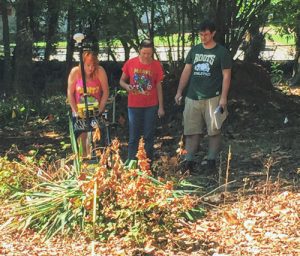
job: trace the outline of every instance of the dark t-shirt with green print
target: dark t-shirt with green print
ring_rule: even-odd
[[[218,44],[212,49],[206,49],[200,44],[191,48],[191,49],[186,58],[185,64],[192,64],[192,73],[189,81],[189,85],[187,93],[187,97],[194,100],[203,99],[208,99],[220,95],[222,90],[222,83],[223,79],[222,70],[225,69],[230,69],[232,65],[232,60],[230,55],[227,49],[222,46]]]

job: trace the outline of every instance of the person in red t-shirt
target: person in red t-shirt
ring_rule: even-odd
[[[156,119],[162,117],[165,113],[163,105],[162,80],[163,80],[163,69],[161,63],[157,60],[153,60],[154,45],[150,40],[146,39],[141,42],[139,53],[139,56],[129,59],[124,65],[122,69],[123,73],[120,79],[120,85],[128,91],[128,108],[129,130],[128,160],[132,160],[136,159],[137,150],[140,137],[143,136],[145,141],[145,149],[148,157],[151,161],[153,157],[153,150]]]

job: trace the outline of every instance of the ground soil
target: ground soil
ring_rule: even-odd
[[[211,211],[206,218],[201,220],[195,228],[196,234],[200,232],[197,228],[205,229],[211,244],[195,253],[183,252],[177,255],[297,255],[299,251],[299,234],[295,225],[288,222],[284,227],[295,227],[294,233],[290,235],[290,254],[285,254],[284,244],[276,243],[276,236],[272,245],[263,236],[261,240],[266,244],[254,250],[261,250],[256,254],[250,251],[238,253],[232,249],[234,244],[240,248],[246,243],[235,238],[238,222],[242,219],[235,216],[241,213],[241,207],[245,210],[244,215],[249,214],[251,209],[251,216],[261,216],[261,210],[254,213],[254,209],[265,209],[271,218],[278,218],[277,211],[278,207],[283,210],[290,209],[296,217],[299,206],[300,164],[300,88],[291,88],[283,84],[273,87],[265,83],[265,72],[252,74],[245,72],[234,73],[233,83],[228,106],[230,114],[223,128],[223,148],[218,161],[218,166],[223,178],[217,178],[212,175],[204,174],[205,163],[207,148],[207,136],[201,141],[198,156],[197,168],[199,175],[189,177],[190,181],[203,187],[203,194],[209,193],[203,199],[206,208],[213,209],[226,200],[226,205]],[[47,117],[39,122],[38,127],[35,121],[25,123],[21,128],[7,126],[0,130],[0,152],[2,156],[6,154],[9,158],[17,158],[18,154],[30,154],[31,150],[38,149],[37,158],[45,154],[54,161],[66,157],[71,153],[71,149],[63,147],[69,143],[67,127],[55,123],[52,119]],[[171,178],[185,175],[178,167],[178,160],[176,151],[182,138],[182,114],[183,106],[176,106],[173,99],[177,86],[177,82],[170,80],[165,86],[166,116],[159,121],[155,146],[155,162],[153,166],[157,174]],[[19,251],[21,255],[31,255],[22,253],[22,247],[27,252],[31,250],[36,250],[34,255],[70,255],[82,255],[78,251],[89,251],[90,244],[80,238],[75,241],[57,239],[48,244],[41,243],[39,237],[27,233],[21,237],[14,234],[6,234],[0,247],[0,251]],[[126,124],[126,100],[120,98],[117,102],[117,127],[112,130],[112,137],[116,136],[122,141],[122,155],[125,161],[128,136],[128,132]],[[257,192],[257,188],[261,189],[258,196],[242,201],[237,195],[246,191],[250,194]],[[279,227],[275,228],[261,226],[261,230],[269,230],[264,236],[274,236]],[[276,194],[266,197],[264,189],[276,190]],[[225,174],[228,169],[228,186],[223,187]],[[231,231],[225,239],[224,231],[229,226]],[[213,254],[212,248],[219,252],[226,252],[230,254]],[[271,181],[275,184],[266,188],[266,184]],[[220,219],[220,214],[225,215],[225,222]],[[262,225],[267,220],[256,220]],[[292,192],[280,192],[285,189]],[[268,200],[268,205],[264,204],[264,200]],[[176,255],[174,254],[156,254],[160,255]],[[21,243],[16,242],[17,236]],[[239,232],[244,232],[245,226]],[[3,255],[16,255],[12,253]]]
[[[299,111],[300,101],[300,89],[296,87],[289,87],[283,84],[273,87],[266,72],[258,66],[236,62],[234,69],[231,91],[228,104],[229,116],[223,127],[223,146],[218,165],[223,173],[229,167],[229,180],[235,180],[233,187],[239,187],[242,180],[247,176],[264,177],[267,170],[272,178],[280,176],[287,178],[291,181],[299,178],[300,150],[300,115]],[[68,129],[68,125],[55,122],[55,113],[42,119],[29,121],[17,126],[12,123],[0,129],[0,154],[15,158],[20,154],[37,153],[37,158],[47,154],[49,159],[54,160],[67,157],[71,152]],[[155,166],[160,175],[177,175],[178,167],[175,159],[177,155],[176,151],[182,138],[182,116],[183,106],[174,105],[174,97],[177,87],[177,80],[170,79],[164,84],[165,96],[165,107],[166,113],[165,117],[158,121],[157,136],[155,147]],[[126,98],[119,97],[117,101],[116,125],[111,130],[111,138],[117,137],[122,143],[122,156],[126,161],[126,153],[128,137],[128,131],[126,121]],[[207,149],[207,136],[201,140],[197,167],[201,176],[203,172]],[[228,161],[229,150],[231,155],[230,163]]]

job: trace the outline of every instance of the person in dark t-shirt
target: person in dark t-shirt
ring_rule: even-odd
[[[209,146],[207,159],[208,167],[210,171],[216,170],[216,158],[220,148],[221,140],[221,128],[222,122],[227,118],[227,98],[230,85],[232,60],[230,55],[227,49],[214,41],[214,36],[216,32],[215,24],[213,22],[206,20],[199,25],[199,34],[202,43],[192,47],[187,56],[185,62],[185,66],[182,73],[175,98],[175,102],[179,105],[182,98],[182,93],[185,87],[188,86],[185,102],[185,107],[183,115],[183,120],[185,140],[185,145],[187,153],[185,156],[185,168],[191,172],[197,172],[194,168],[194,162],[195,154],[198,150],[201,136],[206,128],[209,138]]]

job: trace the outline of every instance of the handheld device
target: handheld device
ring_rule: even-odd
[[[220,113],[223,114],[224,112],[224,111],[223,107],[219,105],[216,109],[215,108],[214,114]]]

